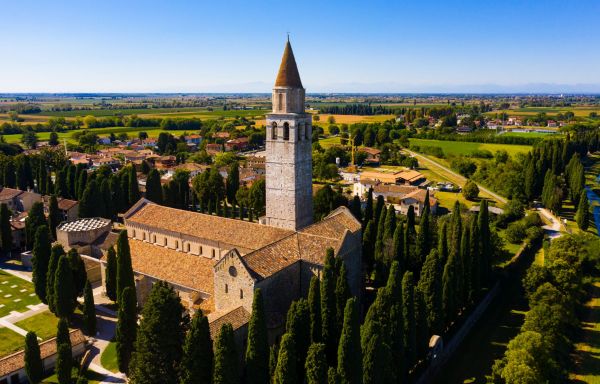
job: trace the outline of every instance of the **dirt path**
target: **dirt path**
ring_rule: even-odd
[[[452,175],[456,179],[460,181],[463,185],[466,183],[467,179],[463,176],[455,172],[449,168],[429,158],[415,152],[405,149],[410,155],[416,157],[420,161],[433,165]],[[487,194],[499,202],[503,204],[507,203],[507,199],[495,193],[481,185],[477,184],[478,188],[483,192]]]

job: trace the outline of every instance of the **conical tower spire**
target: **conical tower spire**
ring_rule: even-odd
[[[278,74],[276,79],[275,86],[303,88],[297,66],[289,39],[289,35],[287,40],[283,55]]]

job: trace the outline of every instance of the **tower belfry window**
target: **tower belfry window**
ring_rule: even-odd
[[[281,112],[282,112],[283,108],[283,95],[280,93],[277,94],[278,104],[278,111]]]
[[[284,127],[283,138],[285,140],[289,140],[289,131],[290,133],[289,123],[285,122],[287,123],[284,123]]]
[[[271,139],[273,140],[277,140],[277,123],[275,122],[273,122],[272,126]]]

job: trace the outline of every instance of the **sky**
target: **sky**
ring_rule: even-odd
[[[281,0],[277,1],[85,0],[24,0],[18,1],[0,0],[0,93],[23,92],[269,92],[274,82],[288,31],[306,92],[544,92],[555,93],[600,92],[600,1],[595,0],[411,1],[355,1],[349,0],[311,1]]]

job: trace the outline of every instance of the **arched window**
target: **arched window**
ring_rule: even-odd
[[[146,241],[146,234],[147,233],[143,232],[143,241]]]
[[[278,93],[278,110],[280,113],[283,109],[283,95],[280,93]]]
[[[290,129],[289,127],[289,123],[285,122],[287,123],[284,123],[284,126],[283,139],[287,141],[288,139],[289,141],[289,133]]]
[[[156,243],[156,235],[152,235],[152,243]]]
[[[135,238],[136,237],[136,233],[134,228],[132,231],[132,238]]]
[[[212,256],[214,259],[215,255],[215,251],[213,248],[212,252]]]
[[[277,140],[277,124],[278,123],[274,122],[272,124],[272,129],[271,136],[272,140]]]
[[[243,291],[244,290],[240,289],[240,299],[243,299]]]
[[[167,239],[168,238],[164,237],[164,246],[167,246]]]
[[[200,255],[203,255],[203,248],[204,247],[200,246],[200,250],[199,251]]]
[[[190,252],[190,247],[191,249],[190,244],[190,243],[186,243],[186,252]]]
[[[179,249],[179,241],[177,240],[175,244],[175,249]]]

